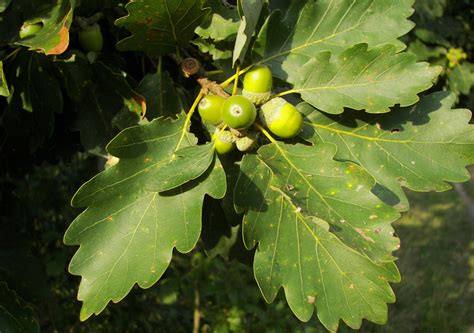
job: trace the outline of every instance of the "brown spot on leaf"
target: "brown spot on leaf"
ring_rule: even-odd
[[[367,236],[363,230],[359,228],[355,228],[355,229],[359,235],[360,235],[366,240],[370,242],[375,243],[375,242],[371,237]]]
[[[58,34],[60,38],[59,42],[56,46],[51,49],[47,51],[47,55],[56,55],[61,54],[68,48],[69,42],[69,29],[64,24]]]

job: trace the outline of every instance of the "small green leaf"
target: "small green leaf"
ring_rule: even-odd
[[[236,10],[233,10],[227,7],[219,0],[213,0],[209,2],[212,9],[212,13],[201,25],[196,28],[195,32],[203,39],[210,39],[215,42],[227,41],[235,39],[240,24],[238,14]]]
[[[10,290],[5,282],[0,281],[0,332],[10,333],[19,332],[37,333],[40,331],[38,322],[31,308],[24,306],[23,303],[19,297],[14,291]]]
[[[468,95],[474,85],[474,63],[465,62],[464,63],[456,65],[448,75],[449,88],[457,94],[461,94]]]
[[[356,44],[365,43],[371,47],[382,44],[394,44],[399,51],[405,45],[396,39],[413,29],[413,23],[406,19],[413,13],[412,6],[415,0],[388,0],[384,1],[368,0],[349,1],[345,0],[310,0],[305,3],[301,1],[295,1],[284,14],[278,11],[269,16],[260,32],[253,49],[253,57],[260,63],[267,63],[271,68],[274,75],[291,83],[295,82],[298,77],[296,70],[311,59],[318,53],[324,51],[330,51],[334,56],[338,56],[349,47]]]
[[[307,130],[307,138],[315,143],[332,143],[338,145],[336,159],[352,161],[367,171],[382,185],[398,197],[398,209],[408,210],[408,202],[401,186],[417,191],[445,191],[452,187],[446,182],[464,182],[471,177],[465,166],[474,163],[474,126],[468,124],[472,116],[470,110],[460,109],[452,110],[456,97],[444,92],[440,92],[423,97],[417,105],[407,108],[394,108],[391,113],[375,116],[349,110],[340,116],[331,116],[318,111],[307,104],[300,104],[297,108],[309,118]]]
[[[303,99],[322,111],[335,114],[342,113],[346,107],[358,110],[365,110],[370,113],[380,113],[389,112],[391,107],[397,104],[404,106],[412,105],[419,100],[417,94],[431,87],[434,79],[441,71],[441,67],[430,67],[428,63],[417,63],[414,55],[407,53],[396,54],[395,46],[387,45],[367,50],[367,44],[359,44],[345,51],[336,59],[331,59],[330,52],[321,52],[299,69],[299,78],[292,91],[300,93]]]
[[[175,52],[177,47],[184,45],[192,38],[195,28],[197,28],[210,12],[209,8],[202,9],[202,0],[185,0],[181,1],[159,0],[130,1],[125,7],[129,13],[127,16],[120,18],[115,22],[117,26],[125,28],[131,32],[130,36],[118,42],[117,48],[122,51],[143,51],[151,55],[156,56],[163,55],[168,53]]]
[[[239,1],[243,14],[237,34],[235,45],[233,53],[233,65],[238,60],[243,63],[245,57],[253,35],[259,19],[263,4],[263,0],[248,0],[244,1]]]
[[[71,201],[74,206],[88,207],[71,225],[65,235],[64,242],[69,245],[81,245],[70,264],[70,273],[82,276],[78,297],[83,303],[80,319],[84,320],[94,313],[99,314],[110,300],[117,302],[124,298],[136,282],[142,288],[151,287],[160,277],[169,265],[174,247],[182,253],[191,251],[200,237],[202,206],[205,194],[215,198],[224,197],[226,186],[225,175],[221,165],[217,159],[213,159],[211,167],[200,177],[170,191],[160,193],[148,190],[149,185],[162,177],[170,179],[174,175],[186,170],[175,169],[172,175],[169,169],[162,169],[162,164],[169,161],[178,147],[186,148],[194,146],[195,138],[188,133],[183,137],[184,118],[173,120],[159,118],[146,125],[127,129],[117,136],[108,146],[109,153],[120,158],[119,163],[99,174],[81,187]]]
[[[387,303],[394,302],[395,298],[388,282],[399,282],[399,274],[393,262],[392,252],[399,247],[398,239],[394,235],[390,223],[400,216],[393,208],[383,203],[370,191],[375,184],[370,175],[354,164],[332,160],[337,148],[330,144],[318,144],[314,146],[290,145],[275,143],[260,148],[257,155],[246,155],[242,162],[241,171],[234,195],[237,206],[246,209],[243,226],[244,240],[248,249],[258,244],[254,262],[255,277],[266,300],[272,302],[283,285],[289,306],[299,319],[305,321],[309,320],[316,306],[319,319],[331,331],[336,331],[340,318],[353,328],[359,328],[363,318],[378,323],[385,323],[387,316]]]
[[[204,53],[209,53],[212,57],[213,60],[223,60],[228,59],[232,57],[232,51],[225,48],[225,45],[217,45],[213,43],[204,41],[204,40],[198,38],[198,39],[193,40],[191,43],[197,46],[198,46],[199,50]]]
[[[3,63],[4,62],[0,61],[0,96],[8,97],[10,94],[8,86],[3,69]]]

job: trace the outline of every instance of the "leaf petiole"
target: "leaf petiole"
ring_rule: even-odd
[[[236,95],[237,94],[238,86],[238,81],[240,73],[240,66],[241,65],[237,64],[236,73],[234,76],[234,83],[233,87],[232,96]]]
[[[298,91],[294,89],[289,89],[291,90],[284,91],[273,96],[273,98],[281,97],[287,95],[295,93],[299,92]]]
[[[251,69],[252,65],[241,70],[237,73],[233,75],[226,80],[221,83],[220,85],[222,88],[226,88],[230,83],[234,82],[235,78],[237,75],[241,75],[245,73],[249,70]]]
[[[185,136],[188,128],[190,124],[192,115],[193,115],[200,101],[204,95],[202,91],[200,91],[198,95],[194,101],[190,109],[187,114],[183,127],[181,135],[177,145],[174,151],[176,152],[180,147]]]
[[[254,126],[266,136],[271,143],[277,143],[276,138],[275,140],[272,136],[264,127],[257,123],[254,123]]]

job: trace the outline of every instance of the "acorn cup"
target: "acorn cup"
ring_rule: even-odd
[[[227,130],[222,131],[217,129],[215,133],[213,134],[212,138],[214,141],[215,145],[215,149],[218,154],[225,154],[229,153],[235,149],[235,139],[231,132]]]

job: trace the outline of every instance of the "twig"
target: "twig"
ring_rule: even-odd
[[[195,286],[194,291],[194,305],[193,324],[193,333],[199,333],[200,325],[201,314],[200,311],[200,295],[197,286]]]

